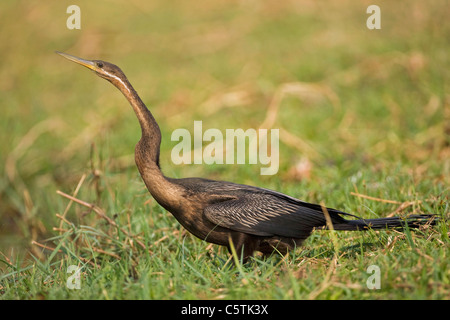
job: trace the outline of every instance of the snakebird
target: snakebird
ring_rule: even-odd
[[[195,236],[208,242],[227,247],[231,254],[234,250],[243,263],[257,250],[268,256],[275,251],[284,254],[298,247],[311,233],[314,229],[326,229],[331,227],[335,230],[358,230],[396,228],[403,228],[407,223],[409,227],[415,227],[433,220],[434,215],[416,215],[403,219],[398,217],[371,219],[363,219],[348,213],[299,200],[290,196],[268,189],[252,186],[200,178],[188,178],[176,179],[164,176],[160,167],[160,154],[161,132],[155,119],[119,67],[111,63],[99,60],[86,60],[61,52],[56,53],[91,70],[97,75],[107,80],[120,90],[131,105],[138,119],[141,129],[141,138],[135,148],[135,162],[146,187],[156,201],[174,216],[182,226]],[[348,221],[342,216],[352,216]]]

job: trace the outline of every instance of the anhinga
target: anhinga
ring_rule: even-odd
[[[191,178],[175,179],[164,176],[159,163],[161,136],[160,128],[152,115],[119,67],[101,60],[86,60],[64,53],[56,52],[62,56],[92,70],[99,76],[109,81],[121,91],[130,103],[140,123],[142,135],[135,149],[135,161],[143,180],[154,199],[177,219],[181,225],[194,235],[202,240],[227,247],[231,253],[231,243],[244,262],[256,251],[269,254],[276,250],[283,254],[301,244],[313,230],[327,228],[327,214],[334,230],[355,230],[395,228],[402,228],[407,223],[409,227],[416,227],[433,219],[434,215],[416,215],[403,219],[399,217],[372,219],[361,219],[353,215],[331,208],[324,208],[320,205],[308,203],[275,191],[258,187],[200,178]],[[352,216],[358,220],[347,220],[341,216]]]

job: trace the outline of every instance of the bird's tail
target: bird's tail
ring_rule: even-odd
[[[333,225],[334,230],[343,230],[352,231],[356,230],[379,229],[402,229],[406,227],[411,228],[417,228],[422,225],[429,224],[435,224],[438,218],[434,215],[411,215],[405,218],[395,217],[372,219],[344,220],[345,222],[338,223]]]

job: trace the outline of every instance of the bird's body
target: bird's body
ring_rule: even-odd
[[[257,250],[270,255],[274,250],[283,253],[300,245],[310,234],[315,229],[325,228],[331,224],[335,230],[362,230],[370,228],[379,229],[404,227],[406,221],[411,228],[427,222],[434,216],[422,215],[412,216],[405,220],[400,218],[360,219],[346,220],[343,216],[357,217],[341,211],[305,202],[272,190],[222,181],[217,181],[200,178],[190,178],[176,179],[165,177],[160,168],[159,159],[161,133],[158,124],[127,79],[123,72],[116,66],[107,62],[98,60],[86,60],[58,52],[61,55],[92,70],[98,75],[114,84],[125,96],[130,103],[139,121],[142,131],[142,136],[135,149],[135,160],[141,176],[149,191],[157,202],[174,216],[185,229],[202,240],[227,247],[231,252],[231,243],[244,261]]]

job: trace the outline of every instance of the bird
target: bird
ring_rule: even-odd
[[[245,263],[258,251],[267,256],[275,252],[284,255],[300,246],[315,229],[333,229],[337,231],[361,231],[370,229],[415,228],[427,223],[434,224],[436,217],[432,214],[411,215],[407,218],[395,217],[364,219],[352,214],[318,204],[306,202],[276,191],[260,187],[195,177],[175,179],[164,175],[160,166],[160,146],[162,137],[160,128],[154,117],[131,84],[122,70],[114,64],[100,60],[87,60],[66,53],[55,51],[61,56],[91,70],[98,76],[112,83],[125,97],[133,109],[141,129],[141,137],[135,148],[135,162],[142,179],[153,198],[166,210],[171,213],[184,228],[198,238],[207,242],[226,247],[230,254],[237,256],[240,262]]]

